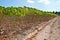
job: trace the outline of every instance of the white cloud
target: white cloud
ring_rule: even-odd
[[[57,0],[58,3],[60,3],[60,0]]]
[[[34,3],[34,1],[32,0],[27,0],[28,3]]]
[[[50,3],[50,1],[48,0],[40,0],[37,2],[42,3],[46,5],[49,5]]]

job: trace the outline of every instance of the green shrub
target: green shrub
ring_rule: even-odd
[[[47,12],[43,11],[33,8],[25,7],[27,6],[21,7],[5,7],[7,8],[0,6],[0,14],[2,14],[10,16],[17,16],[24,17],[28,15],[32,15],[45,16],[56,16],[56,14],[54,14],[51,12]]]

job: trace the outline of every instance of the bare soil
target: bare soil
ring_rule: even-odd
[[[50,17],[37,16],[28,16],[24,17],[12,16],[1,16],[0,19],[0,40],[3,40],[1,39],[6,38],[10,36],[7,36],[13,33],[13,35],[21,34],[27,30],[29,30],[35,28],[35,26],[36,26],[41,23],[44,22],[46,22],[55,17],[52,17],[48,16]],[[15,32],[15,33],[14,34],[14,32]]]

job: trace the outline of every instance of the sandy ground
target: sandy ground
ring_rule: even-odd
[[[50,40],[51,38],[51,30],[52,32],[51,27],[54,26],[57,22],[54,18],[53,21],[49,20],[51,21],[46,24],[45,22],[46,25],[42,26],[45,28],[42,28],[42,30],[36,33],[38,33],[39,34],[35,35],[35,37],[29,39],[32,40]],[[55,21],[56,21],[56,22],[55,23]],[[54,25],[53,26],[53,24],[54,24]]]
[[[58,17],[57,22],[56,21],[54,25],[53,23],[53,26],[51,28],[51,36],[50,40],[60,40],[60,17]]]
[[[34,38],[35,40],[60,40],[60,17],[59,16],[56,22],[54,22],[54,24],[52,24],[51,28],[50,27],[47,27],[41,31],[37,36],[38,38]],[[49,31],[50,31],[50,34],[49,34]],[[50,38],[48,39],[48,37]],[[39,35],[41,35],[39,36]],[[46,37],[44,38],[44,37]],[[50,36],[49,36],[50,35]]]
[[[47,25],[47,27],[45,28],[37,34],[35,38],[31,39],[34,40],[60,40],[60,17],[56,17],[58,18],[56,22],[55,22],[51,25]]]
[[[39,32],[35,38],[31,39],[32,40],[48,40],[49,37],[49,40],[60,40],[60,18],[59,16],[56,22],[55,22],[51,25],[47,25],[47,27],[43,29],[43,30]],[[15,40],[15,39],[11,39],[14,40]],[[18,40],[20,40],[19,38]],[[19,37],[20,37],[20,36],[19,35]],[[8,40],[8,39],[7,38],[7,40]],[[16,40],[17,40],[18,39],[16,39]]]

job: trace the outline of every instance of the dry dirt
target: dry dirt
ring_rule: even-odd
[[[38,28],[34,27],[41,23],[43,22],[47,22],[49,20],[53,18],[54,17],[38,17],[40,16],[34,17],[36,16],[31,17],[29,16],[22,18],[14,16],[13,17],[9,17],[5,16],[7,17],[0,17],[0,40],[10,40],[8,39],[18,34],[24,35],[27,35],[25,34],[24,34],[27,30],[28,31],[27,34],[28,34],[32,32]],[[24,36],[23,35],[23,37],[24,37]],[[23,34],[22,34],[22,33],[23,33]]]
[[[53,24],[53,26],[51,28],[51,35],[50,40],[60,40],[60,17],[58,17],[57,20],[57,22]]]

